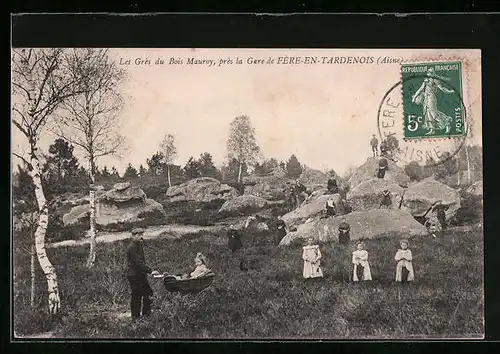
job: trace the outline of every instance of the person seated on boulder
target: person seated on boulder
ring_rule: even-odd
[[[339,190],[336,179],[330,177],[327,183],[327,187],[329,195],[330,194],[334,194],[339,193]]]
[[[350,241],[350,226],[347,222],[345,217],[343,217],[341,222],[338,228],[339,234],[339,243],[344,245],[349,243]]]
[[[241,234],[240,234],[239,230],[236,229],[234,225],[230,225],[228,232],[228,242],[227,246],[232,252],[233,253],[235,252],[243,246],[241,239]]]
[[[390,190],[387,187],[382,193],[382,199],[379,208],[386,208],[388,209],[392,207],[392,202]]]
[[[284,221],[281,216],[278,216],[278,219],[276,223],[275,242],[276,245],[278,245],[281,240],[285,237],[288,231],[286,223]]]
[[[395,277],[396,282],[409,282],[414,280],[414,272],[412,262],[412,252],[408,248],[408,244],[409,246],[408,240],[404,239],[400,243],[401,248],[396,252],[395,259],[397,261],[396,274],[396,279]]]
[[[356,282],[360,280],[366,281],[368,280],[372,280],[370,266],[368,260],[368,253],[365,249],[363,241],[357,241],[357,249],[352,253],[353,273],[353,281]]]
[[[201,277],[211,272],[211,271],[208,267],[206,258],[205,257],[202,253],[198,252],[194,260],[195,264],[195,268],[192,272],[188,274],[184,274],[180,276],[175,276],[176,280],[192,279]]]
[[[334,201],[332,197],[330,197],[326,202],[326,216],[328,217],[332,217],[336,215],[336,211]]]
[[[388,162],[386,158],[382,157],[381,157],[379,161],[379,163],[378,167],[376,171],[376,176],[381,179],[383,179],[388,168]]]

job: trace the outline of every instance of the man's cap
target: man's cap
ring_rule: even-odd
[[[132,235],[142,234],[144,233],[144,229],[140,228],[136,228],[131,231]]]

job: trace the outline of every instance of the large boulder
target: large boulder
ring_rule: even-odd
[[[280,246],[291,244],[294,240],[312,237],[316,240],[321,242],[332,241],[338,241],[338,227],[344,216],[351,227],[351,240],[366,239],[370,239],[385,236],[409,237],[416,236],[423,236],[427,234],[426,228],[414,219],[411,214],[403,210],[385,209],[376,209],[378,210],[360,211],[354,212],[341,216],[325,219],[319,219],[298,226],[297,230],[289,233],[280,241]]]
[[[382,194],[385,189],[387,189],[391,192],[392,208],[398,209],[404,190],[402,187],[395,183],[387,182],[383,179],[373,178],[358,185],[349,191],[347,195],[347,200],[353,211],[376,209],[378,209],[382,200]]]
[[[460,192],[442,183],[431,178],[428,178],[407,188],[403,200],[402,209],[406,210],[415,217],[423,217],[433,204],[439,201],[444,205],[448,206],[446,213],[446,218],[449,219],[454,216],[456,212],[460,207]]]
[[[249,176],[244,178],[243,182],[245,186],[244,191],[244,195],[251,195],[263,198],[269,200],[284,200],[287,195],[287,191],[290,189],[289,184],[291,179],[274,175],[259,177],[261,176]]]
[[[270,204],[266,199],[257,196],[251,195],[243,195],[231,199],[227,201],[223,204],[219,210],[219,213],[236,214],[241,214],[239,213],[248,214],[252,214],[257,211],[262,210]]]
[[[302,184],[309,190],[317,190],[318,188],[322,188],[326,187],[329,177],[329,176],[321,171],[305,167],[302,172],[298,180]]]
[[[113,189],[106,192],[99,198],[100,202],[112,205],[116,205],[141,203],[145,202],[147,197],[145,193],[138,187],[133,186],[128,182],[114,184]]]
[[[220,182],[216,179],[207,177],[202,177],[200,178],[196,178],[179,185],[173,186],[168,189],[166,195],[169,199],[170,202],[185,201],[209,202],[216,199],[220,199],[227,200],[238,196],[238,193],[236,189]]]
[[[474,183],[467,189],[467,192],[475,196],[479,197],[483,197],[483,181],[478,181]]]
[[[115,224],[132,224],[145,221],[148,215],[163,216],[165,215],[162,205],[154,200],[146,198],[145,194],[140,188],[132,186],[128,182],[116,184],[114,188],[98,197],[96,201],[96,219],[97,225],[102,227],[111,226]],[[87,220],[90,214],[90,205],[87,203],[74,206],[69,212],[63,215],[63,223],[65,226],[78,224]]]
[[[378,169],[380,158],[376,157],[369,157],[365,163],[357,168],[354,173],[349,180],[350,187],[351,191],[353,189],[362,183],[370,180],[376,177],[376,172]],[[387,160],[388,164],[388,168],[383,179],[385,181],[392,184],[396,184],[404,188],[408,186],[410,180],[403,170],[390,160]]]
[[[316,218],[321,216],[325,212],[326,204],[327,200],[331,197],[333,199],[337,215],[341,215],[345,214],[345,207],[340,195],[336,194],[331,195],[329,194],[319,194],[316,198],[309,198],[298,208],[284,215],[283,214],[283,219],[288,226],[289,227],[296,226],[303,223],[312,218]]]

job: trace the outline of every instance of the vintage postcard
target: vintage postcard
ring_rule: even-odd
[[[327,340],[380,339],[484,339],[483,214],[481,86],[481,50],[470,49],[191,49],[13,48],[12,53],[12,184],[13,334],[15,338],[210,340],[228,339]]]

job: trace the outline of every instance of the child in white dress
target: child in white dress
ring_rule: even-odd
[[[314,245],[314,241],[312,237],[307,239],[307,245],[303,247],[303,252],[302,259],[304,260],[303,275],[304,279],[319,278],[323,278],[323,273],[320,264],[321,257],[321,253],[318,245]]]
[[[408,241],[403,239],[400,243],[401,249],[398,250],[395,256],[395,260],[397,261],[396,276],[396,282],[408,282],[414,280],[414,272],[412,264],[412,255],[411,250],[408,249]]]
[[[357,244],[357,248],[352,254],[352,262],[354,266],[353,273],[353,281],[356,282],[360,280],[366,281],[367,280],[372,280],[370,266],[368,260],[368,252],[364,248],[364,243],[360,241]]]

